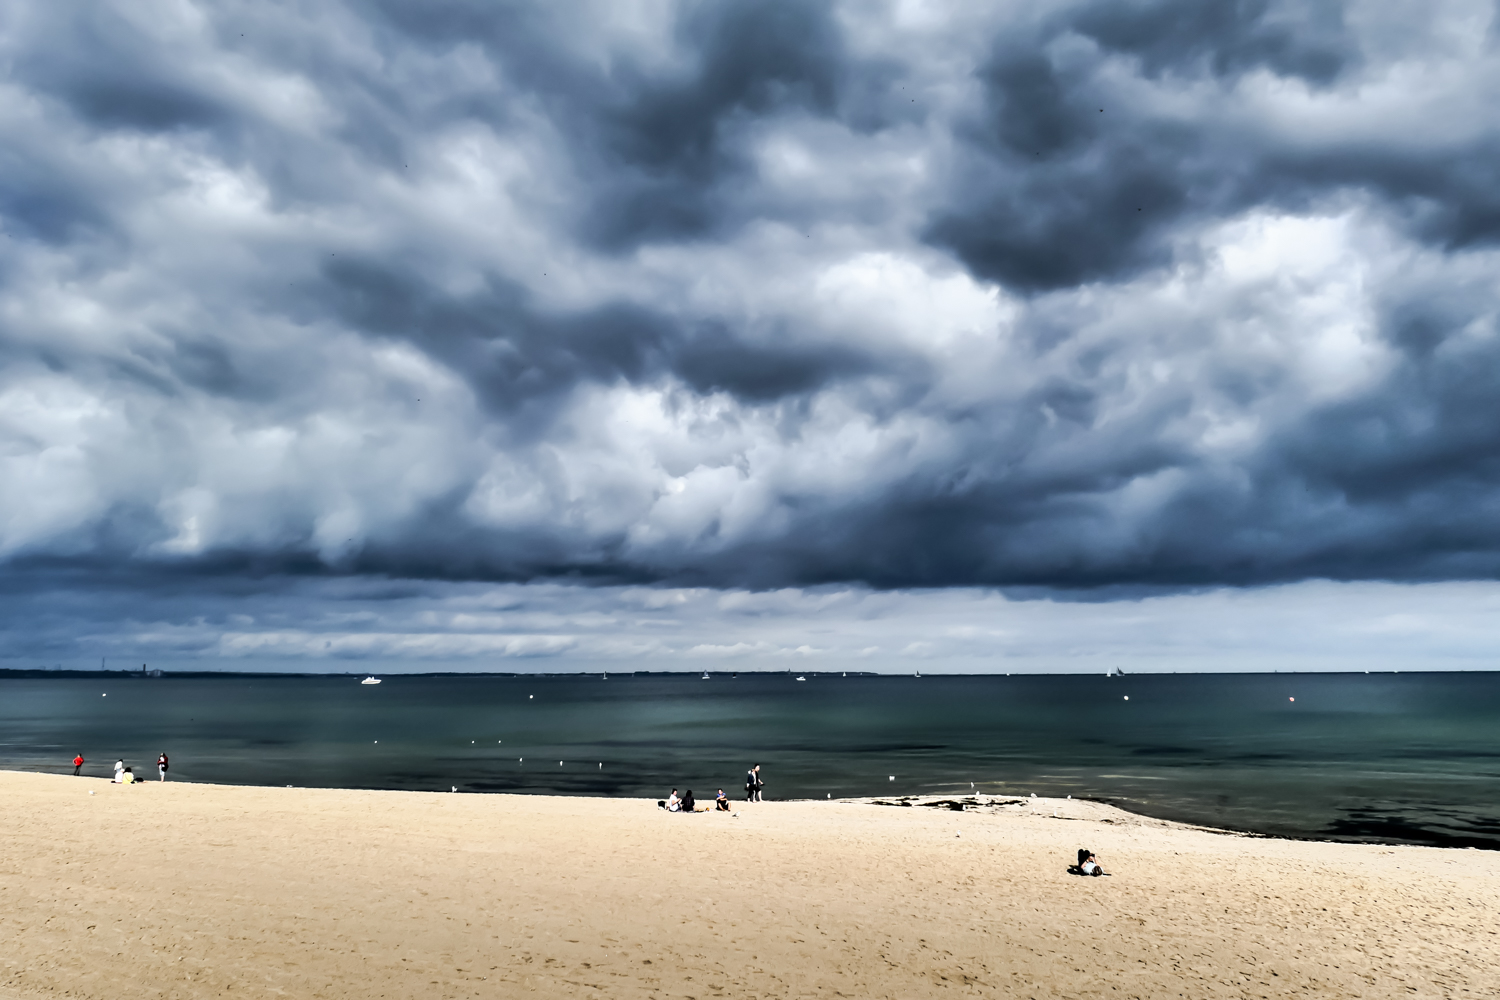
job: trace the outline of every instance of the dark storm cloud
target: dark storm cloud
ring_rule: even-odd
[[[119,11],[106,8],[91,10],[60,8],[44,18],[26,18],[26,27],[37,31],[31,40],[36,44],[17,49],[14,72],[41,91],[62,101],[85,122],[104,128],[126,128],[153,131],[209,128],[232,119],[234,113],[181,68]]]
[[[584,175],[581,210],[570,220],[578,234],[594,246],[617,253],[645,243],[705,237],[736,215],[734,194],[725,187],[754,180],[732,138],[744,123],[793,110],[824,116],[835,114],[845,77],[852,71],[827,7],[770,0],[744,5],[691,4],[660,11],[668,37],[681,58],[661,67],[623,47],[611,50],[607,62],[584,59],[565,42],[578,28],[578,8],[551,11],[445,1],[428,6],[389,2],[374,5],[402,42],[413,41],[442,51],[475,43],[496,61],[509,80],[534,96],[575,146],[572,166]],[[493,117],[496,94],[468,95],[441,109],[445,112]]]
[[[1374,193],[1417,236],[1449,248],[1493,243],[1500,234],[1500,189],[1493,128],[1471,134],[1440,156],[1432,148],[1413,148],[1397,134],[1331,144],[1265,134],[1265,122],[1208,113],[1184,121],[1179,109],[1162,102],[1160,90],[1206,88],[1220,98],[1254,72],[1329,95],[1367,60],[1338,5],[1168,2],[1082,5],[1065,9],[1021,35],[1005,33],[977,71],[985,89],[981,113],[966,126],[973,154],[957,166],[956,201],[932,217],[928,238],[957,252],[974,272],[1023,291],[1045,291],[1093,281],[1121,280],[1171,259],[1173,237],[1185,227],[1261,206],[1299,212],[1341,192]],[[1118,87],[1122,60],[1131,76],[1157,87]],[[1453,114],[1453,108],[1434,107],[1433,114]]]
[[[1437,17],[1378,4],[1057,3],[1032,10],[774,4],[381,3],[122,6],[95,16],[62,5],[7,12],[0,114],[0,553],[13,572],[158,573],[215,578],[316,576],[684,583],[717,587],[860,583],[881,587],[1189,588],[1305,580],[1493,578],[1500,570],[1500,423],[1497,419],[1500,130],[1489,98],[1500,84],[1491,7],[1458,5]]]
[[[619,251],[652,240],[691,238],[712,233],[724,212],[722,186],[746,180],[747,166],[725,142],[736,119],[761,117],[794,109],[822,115],[833,113],[846,64],[825,6],[778,2],[751,5],[705,6],[691,10],[679,29],[679,44],[693,54],[691,67],[666,79],[638,81],[625,101],[605,108],[598,125],[608,171],[592,201],[597,217],[586,230],[604,246]]]
[[[1065,19],[1071,28],[1108,51],[1136,57],[1146,75],[1156,77],[1204,68],[1220,78],[1265,68],[1282,77],[1296,77],[1317,85],[1329,85],[1359,57],[1358,47],[1345,22],[1343,9],[1337,4],[1275,4],[1265,0],[1232,0],[1223,3],[1197,4],[1182,0],[1161,0],[1157,2],[1086,5]]]

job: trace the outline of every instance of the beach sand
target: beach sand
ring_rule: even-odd
[[[278,997],[889,997],[1491,997],[1500,995],[1500,853],[1311,843],[1230,836],[1146,820],[1098,804],[1050,800],[980,813],[842,802],[736,804],[738,814],[668,815],[654,801],[157,784],[123,788],[98,779],[0,772],[5,818],[0,840],[0,996],[97,998]],[[1080,845],[1096,850],[1111,878],[1080,878],[1064,871]]]

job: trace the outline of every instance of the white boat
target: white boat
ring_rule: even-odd
[[[373,676],[368,676],[359,682],[363,685],[377,685],[381,683],[381,680]]]
[[[802,682],[806,681],[806,677],[801,675],[796,676],[796,681]]]
[[[709,680],[710,676],[708,672],[704,672],[701,679],[705,680]]]

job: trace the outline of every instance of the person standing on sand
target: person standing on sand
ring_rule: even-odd
[[[81,767],[85,761],[84,757],[80,754],[77,754],[73,760],[74,768],[74,776],[79,776],[81,773]]]
[[[113,780],[116,784],[121,782],[123,773],[126,769],[122,759],[117,759],[117,760],[114,766],[114,778]]]
[[[760,774],[761,766],[758,762],[747,772],[746,785],[746,801],[762,801],[761,790],[765,786]]]
[[[159,756],[157,763],[160,779],[163,783],[165,780],[165,775],[168,769],[169,763],[167,755],[163,751]]]

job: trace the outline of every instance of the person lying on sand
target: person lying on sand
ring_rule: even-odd
[[[1098,863],[1094,854],[1086,849],[1078,849],[1078,862],[1075,869],[1079,874],[1087,876],[1101,876],[1108,875]]]

